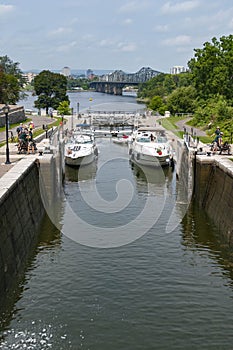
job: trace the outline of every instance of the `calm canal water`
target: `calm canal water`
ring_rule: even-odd
[[[115,144],[110,139],[97,139],[100,154],[97,163],[77,171],[67,167],[64,188],[64,197],[59,222],[62,226],[61,232],[46,217],[41,228],[38,246],[28,266],[24,279],[16,291],[14,297],[8,300],[5,313],[1,315],[1,341],[0,349],[88,349],[92,350],[207,349],[232,349],[233,335],[233,298],[232,281],[233,253],[221,239],[219,234],[203,212],[192,203],[184,216],[179,210],[175,210],[175,223],[173,229],[167,230],[167,225],[176,203],[177,195],[176,175],[169,169],[160,169],[143,171],[129,162],[126,147]],[[74,216],[73,222],[69,222],[68,207],[72,209]],[[99,239],[93,239],[91,229],[95,232]],[[148,202],[150,209],[142,213]],[[152,215],[155,220],[147,227]],[[134,229],[129,236],[132,224]],[[76,222],[82,222],[79,227]]]

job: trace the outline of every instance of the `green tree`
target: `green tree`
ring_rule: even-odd
[[[62,101],[61,103],[60,101],[58,108],[57,108],[59,115],[67,115],[71,114],[71,111],[69,107],[69,101]]]
[[[22,73],[18,66],[19,66],[19,63],[15,63],[7,56],[3,56],[1,57],[0,58],[0,103],[4,103],[15,104],[20,98],[20,92],[25,80],[23,77]]]
[[[154,96],[150,101],[150,103],[148,105],[149,108],[155,111],[159,111],[159,109],[163,106],[164,102],[163,104],[163,99],[159,96]]]
[[[68,90],[72,90],[76,88],[82,88],[84,90],[88,90],[89,88],[89,80],[85,78],[76,78],[70,77],[72,78],[67,78],[67,88]]]
[[[57,109],[60,102],[67,101],[69,102],[69,98],[66,94],[67,90],[67,78],[61,74],[50,72],[49,70],[45,70],[40,73],[34,78],[34,84],[35,94],[39,97],[35,102],[35,107],[39,109],[44,108],[46,109],[46,114],[48,114],[49,108]]]
[[[194,85],[198,91],[198,95],[205,99],[211,98],[213,96],[218,94],[224,96],[233,105],[233,35],[229,35],[228,37],[222,36],[219,41],[214,37],[211,42],[204,43],[203,48],[194,50],[195,54],[194,57],[188,63],[191,72]]]
[[[178,88],[171,93],[168,97],[166,101],[168,110],[173,114],[176,113],[193,113],[195,109],[196,101],[196,91],[194,87],[190,86],[186,87],[182,87]]]
[[[164,80],[163,84],[164,90],[166,94],[167,95],[171,93],[177,88],[178,75],[166,74]]]

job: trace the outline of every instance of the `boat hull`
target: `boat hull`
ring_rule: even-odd
[[[142,127],[137,130],[133,132],[132,138],[132,142],[129,146],[129,152],[131,161],[139,165],[144,166],[156,167],[157,166],[169,166],[172,155],[172,148],[165,133],[165,129],[160,126],[158,127],[154,127]]]
[[[76,156],[78,157],[72,156],[65,156],[65,163],[66,165],[80,167],[78,166],[88,165],[95,161],[96,157],[95,153],[94,152],[88,155],[82,156]]]
[[[130,156],[130,160],[135,163],[142,166],[148,166],[152,167],[163,166],[168,166],[170,162],[170,158],[169,155],[161,156],[152,156],[144,154],[137,152],[132,151],[131,155]]]

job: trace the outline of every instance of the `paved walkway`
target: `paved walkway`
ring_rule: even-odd
[[[51,118],[47,116],[41,116],[37,115],[35,116],[29,116],[34,123],[35,127],[35,129],[39,129],[43,127],[42,126],[46,124],[50,124],[57,120],[52,118]],[[5,131],[1,132],[0,133],[0,142],[4,142],[6,139],[6,135]],[[10,136],[10,131],[12,131],[14,136],[18,135],[16,131],[17,127],[15,127],[9,130],[9,138]]]
[[[11,164],[5,164],[6,158],[5,154],[5,150],[6,146],[5,145],[0,148],[0,177],[1,177],[9,171],[17,162],[19,160],[25,157],[30,157],[30,155],[26,155],[22,154],[18,155],[17,150],[16,143],[9,143],[9,147],[10,159]],[[48,124],[48,125],[57,120],[46,116],[32,116],[32,118],[31,118],[34,123],[35,127],[35,129],[41,129],[43,125]],[[6,138],[6,134],[4,130],[3,132],[0,132],[0,142],[4,142]],[[10,131],[13,131],[13,135],[16,136],[17,132],[16,131],[17,127],[13,127],[15,128],[10,129]]]
[[[187,132],[190,134],[192,134],[192,129],[193,131],[193,133],[197,136],[207,136],[206,132],[198,128],[197,128],[187,125],[187,122],[193,118],[187,118],[183,120],[181,120],[177,122],[176,123],[177,126],[180,131],[184,131],[184,127],[185,127]]]

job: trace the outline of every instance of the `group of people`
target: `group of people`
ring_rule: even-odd
[[[213,135],[214,137],[215,135],[215,137],[213,141],[213,152],[217,152],[224,144],[223,139],[223,132],[220,131],[220,127],[218,125]]]
[[[18,147],[19,151],[24,150],[28,152],[26,153],[30,153],[31,150],[33,154],[34,153],[36,149],[35,141],[33,139],[33,135],[34,123],[32,122],[30,122],[28,126],[21,123],[20,124],[16,129],[18,137]]]
[[[212,149],[213,153],[217,153],[215,152],[219,151],[219,155],[223,154],[222,153],[222,152],[226,153],[226,151],[228,155],[231,155],[231,143],[230,145],[227,141],[223,142],[223,132],[221,132],[219,127],[217,127],[214,134],[215,136],[215,138],[212,145]]]

